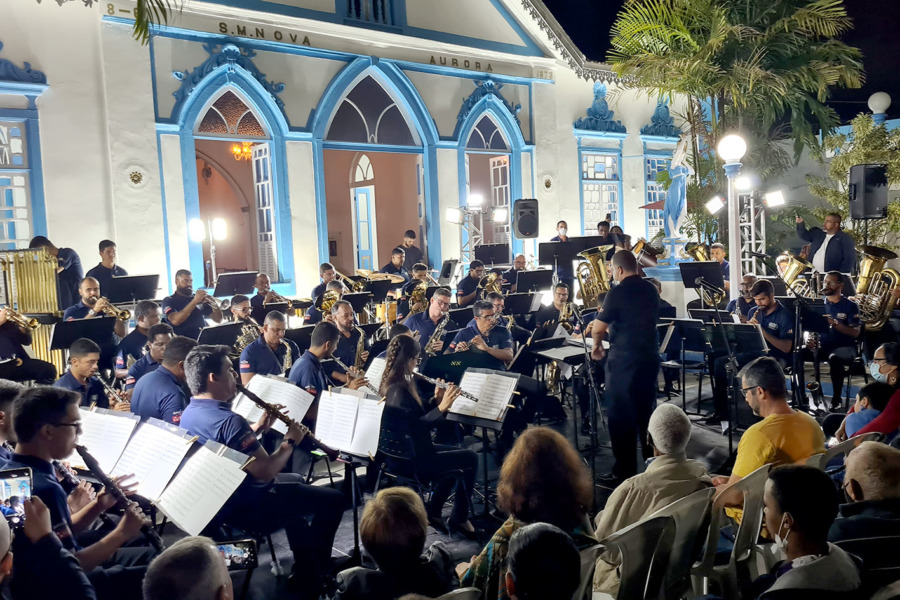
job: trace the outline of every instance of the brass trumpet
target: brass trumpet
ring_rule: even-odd
[[[266,306],[269,304],[279,304],[284,303],[288,305],[288,308],[292,308],[292,301],[271,290],[268,291],[266,301],[265,299],[262,306]],[[271,299],[269,299],[269,295],[271,295]]]
[[[25,316],[9,307],[5,308],[7,316],[7,320],[12,322],[22,328],[34,330],[40,327],[40,322],[35,318],[30,318]]]
[[[114,317],[119,320],[124,321],[130,320],[131,314],[129,310],[125,309],[119,309],[110,303],[105,297],[101,297],[98,301],[103,299],[106,303],[106,306],[100,310],[106,315]]]
[[[221,311],[226,311],[230,306],[230,300],[227,299],[223,300],[219,300],[213,296],[208,294],[203,300],[203,304],[204,303],[211,305]]]
[[[365,291],[365,286],[366,284],[364,280],[354,280],[335,269],[335,276],[351,290],[351,292],[357,293]]]

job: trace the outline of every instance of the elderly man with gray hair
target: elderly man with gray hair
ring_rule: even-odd
[[[224,559],[214,542],[210,538],[196,536],[181,539],[154,559],[147,570],[143,583],[143,600],[168,600],[174,598],[185,600],[232,600],[234,596],[231,578],[226,567]]]
[[[878,442],[866,441],[850,452],[845,461],[844,489],[851,502],[840,506],[839,518],[835,520],[829,531],[828,540],[834,542],[852,539],[900,535],[900,450]]]
[[[637,522],[656,511],[699,490],[711,487],[713,483],[704,465],[686,457],[686,449],[691,436],[691,422],[681,408],[671,404],[661,404],[652,413],[649,423],[648,430],[655,457],[644,472],[625,480],[610,496],[603,511],[595,518],[596,531],[595,536],[601,540],[611,534]],[[616,565],[608,563],[602,555],[596,565],[593,590],[615,595],[619,584]]]

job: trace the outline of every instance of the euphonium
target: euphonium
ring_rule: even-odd
[[[262,333],[259,325],[254,319],[248,318],[241,329],[241,333],[235,342],[234,347],[235,352],[239,354],[250,344],[258,339]]]
[[[364,291],[366,285],[365,281],[355,280],[352,279],[335,269],[335,276],[347,286],[352,292],[356,293]]]
[[[588,249],[577,254],[586,260],[579,263],[576,269],[576,273],[585,307],[597,306],[600,295],[609,291],[610,287],[608,271],[605,256],[612,247],[611,244]]]
[[[501,275],[495,272],[491,272],[480,280],[478,285],[483,291],[482,297],[485,297],[487,293],[493,292],[502,293],[502,280]]]
[[[19,327],[33,330],[40,327],[40,322],[35,318],[30,318],[8,307],[4,309],[7,315],[7,320],[12,322],[19,326]]]
[[[427,302],[425,295],[428,285],[428,281],[420,281],[412,290],[410,294],[409,303],[410,309],[409,313],[410,315],[422,312],[427,308]],[[413,309],[413,305],[418,305],[418,308]]]
[[[318,308],[323,315],[330,313],[333,306],[340,298],[339,294],[334,291],[326,291],[321,297]]]
[[[898,255],[890,251],[872,246],[861,246],[857,249],[861,256],[857,289],[857,296],[859,303],[860,319],[865,325],[867,331],[878,331],[887,323],[893,310],[897,303],[897,299],[892,294],[893,290],[900,288],[900,272],[894,269],[884,268],[884,264],[889,260],[895,259]]]
[[[809,284],[807,280],[799,277],[806,270],[815,268],[812,264],[788,252],[784,252],[781,256],[787,256],[788,260],[783,272],[782,277],[788,289],[797,297],[812,298],[816,298],[816,291]]]

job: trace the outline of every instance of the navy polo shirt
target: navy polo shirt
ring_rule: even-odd
[[[310,307],[305,314],[304,319],[304,325],[313,325],[318,323],[323,320],[323,313],[319,310],[314,307]]]
[[[327,285],[324,281],[312,289],[311,298],[314,300],[324,293],[326,290]]]
[[[11,444],[8,442],[4,442],[6,443],[0,444],[0,469],[5,468],[5,464],[9,462],[12,458],[14,451]]]
[[[460,281],[457,286],[457,302],[460,308],[471,305],[477,300],[479,299],[477,293],[474,300],[464,305],[460,303],[460,299],[464,296],[468,295],[477,290],[480,279],[472,276],[470,272],[467,276]]]
[[[557,276],[560,278],[565,279],[574,278],[574,273],[573,268],[570,264],[568,265],[561,263],[557,263]],[[562,242],[563,240],[558,236],[551,238],[550,242]],[[565,241],[569,241],[572,239],[569,237]]]
[[[406,267],[402,266],[398,268],[389,262],[380,269],[380,272],[383,273],[402,276],[407,282],[410,278],[410,274]]]
[[[143,333],[138,329],[134,329],[123,338],[118,347],[115,366],[116,369],[126,369],[128,364],[128,358],[130,357],[137,361],[144,355],[144,349],[147,343],[147,335]]]
[[[54,387],[58,387],[75,391],[81,394],[82,398],[80,405],[83,407],[89,407],[95,403],[98,408],[109,408],[109,400],[101,383],[96,377],[91,377],[85,386],[77,381],[70,371],[68,371],[54,383]]]
[[[322,392],[328,389],[331,384],[330,380],[319,360],[313,353],[307,350],[300,359],[292,367],[288,378],[296,385],[314,396],[317,400]]]
[[[727,282],[729,281],[730,273],[730,266],[729,261],[724,260],[720,265],[724,281]]]
[[[482,334],[478,329],[474,319],[466,327],[458,332],[449,346],[452,352],[460,342],[469,342],[476,336],[481,335],[489,347],[496,349],[507,349],[512,347],[512,341],[510,333],[505,327],[495,326],[486,334]],[[491,357],[496,364],[493,368],[500,370],[505,370],[505,366],[503,362],[498,359]]]
[[[144,376],[154,371],[161,365],[154,360],[148,352],[137,361],[128,369],[128,373],[126,377],[125,388],[127,390],[134,388],[137,382]]]
[[[748,317],[751,310],[756,307],[755,301],[751,299],[752,300],[747,301],[742,296],[729,302],[726,308],[726,312],[730,313],[734,313],[737,308],[744,317]]]
[[[59,293],[59,307],[65,307],[70,306],[76,302],[79,297],[78,290],[80,283],[84,278],[83,269],[79,255],[72,248],[58,248],[58,252],[57,256],[58,266],[63,270],[57,274],[58,289]]]
[[[23,345],[30,345],[32,340],[30,332],[23,332],[17,325],[10,321],[6,321],[0,328],[0,359],[7,359],[15,357],[24,358],[28,356]]]
[[[426,264],[424,258],[423,252],[419,248],[414,245],[407,247],[401,245],[396,247],[404,250],[404,266],[407,270],[411,270],[416,263],[421,263]]]
[[[99,282],[99,286],[101,295],[105,295],[109,293],[111,281],[113,277],[123,277],[128,275],[127,271],[116,264],[112,269],[107,268],[101,263],[98,264],[87,272],[86,276],[95,278]]]
[[[843,297],[837,302],[832,302],[826,299],[824,304],[826,315],[843,325],[851,327],[856,327],[860,325],[859,310],[858,305],[845,297]],[[835,328],[831,328],[825,338],[825,342],[833,347],[850,346],[855,346],[856,342],[855,338],[837,331]]]
[[[245,347],[240,356],[240,373],[247,373],[278,375],[284,375],[284,365],[287,353],[287,348],[290,347],[292,361],[298,360],[299,354],[299,349],[293,341],[285,339],[273,351],[262,335]]]
[[[259,323],[263,323],[266,313],[265,308],[263,305],[266,295],[258,293],[250,298],[251,310],[251,317]]]
[[[418,340],[424,351],[425,346],[443,317],[439,318],[437,323],[433,322],[429,316],[429,311],[426,310],[409,317],[404,323],[410,330],[419,334]]]
[[[794,333],[793,329],[794,325],[794,317],[780,302],[776,301],[776,308],[771,314],[767,315],[759,307],[755,307],[750,311],[749,318],[753,320],[754,316],[763,329],[778,339],[793,339]],[[790,353],[785,353],[770,345],[769,346],[770,355],[776,358],[786,359],[790,359]]]
[[[69,321],[86,318],[91,310],[91,307],[87,306],[83,301],[79,301],[79,302],[67,308],[64,313],[63,318],[64,321]]]
[[[180,380],[170,371],[163,366],[159,366],[155,370],[147,374],[138,381],[131,399],[131,412],[141,417],[144,422],[151,417],[163,420],[169,423],[180,424],[182,414],[185,409],[187,399],[181,386]]]
[[[344,336],[342,332],[339,336],[337,347],[333,354],[349,367],[354,367],[356,360],[356,352],[358,341],[360,337],[360,332],[355,328],[351,330],[349,338]],[[340,373],[344,373],[344,369],[335,363],[334,370]]]
[[[72,551],[76,551],[80,549],[72,533],[72,526],[71,515],[67,503],[67,494],[57,478],[54,468],[51,463],[36,457],[13,453],[11,460],[6,464],[5,469],[28,468],[32,469],[33,487],[33,495],[39,497],[48,508],[50,513],[53,532],[58,536],[64,547]]]
[[[185,296],[178,294],[174,294],[165,298],[162,302],[162,311],[165,319],[173,328],[176,335],[186,336],[196,340],[199,336],[201,329],[206,326],[205,318],[213,313],[213,307],[205,303],[198,305],[181,325],[175,325],[168,321],[169,314],[183,310],[191,301],[192,297]]]

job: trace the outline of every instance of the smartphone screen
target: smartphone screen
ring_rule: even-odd
[[[255,569],[258,565],[256,541],[252,539],[243,539],[245,540],[228,541],[217,544],[218,550],[224,561],[229,571],[236,570],[246,570]]]
[[[31,468],[19,468],[0,471],[0,510],[6,518],[11,528],[16,528],[24,525],[25,518],[23,501],[31,497],[33,488],[32,473]]]

